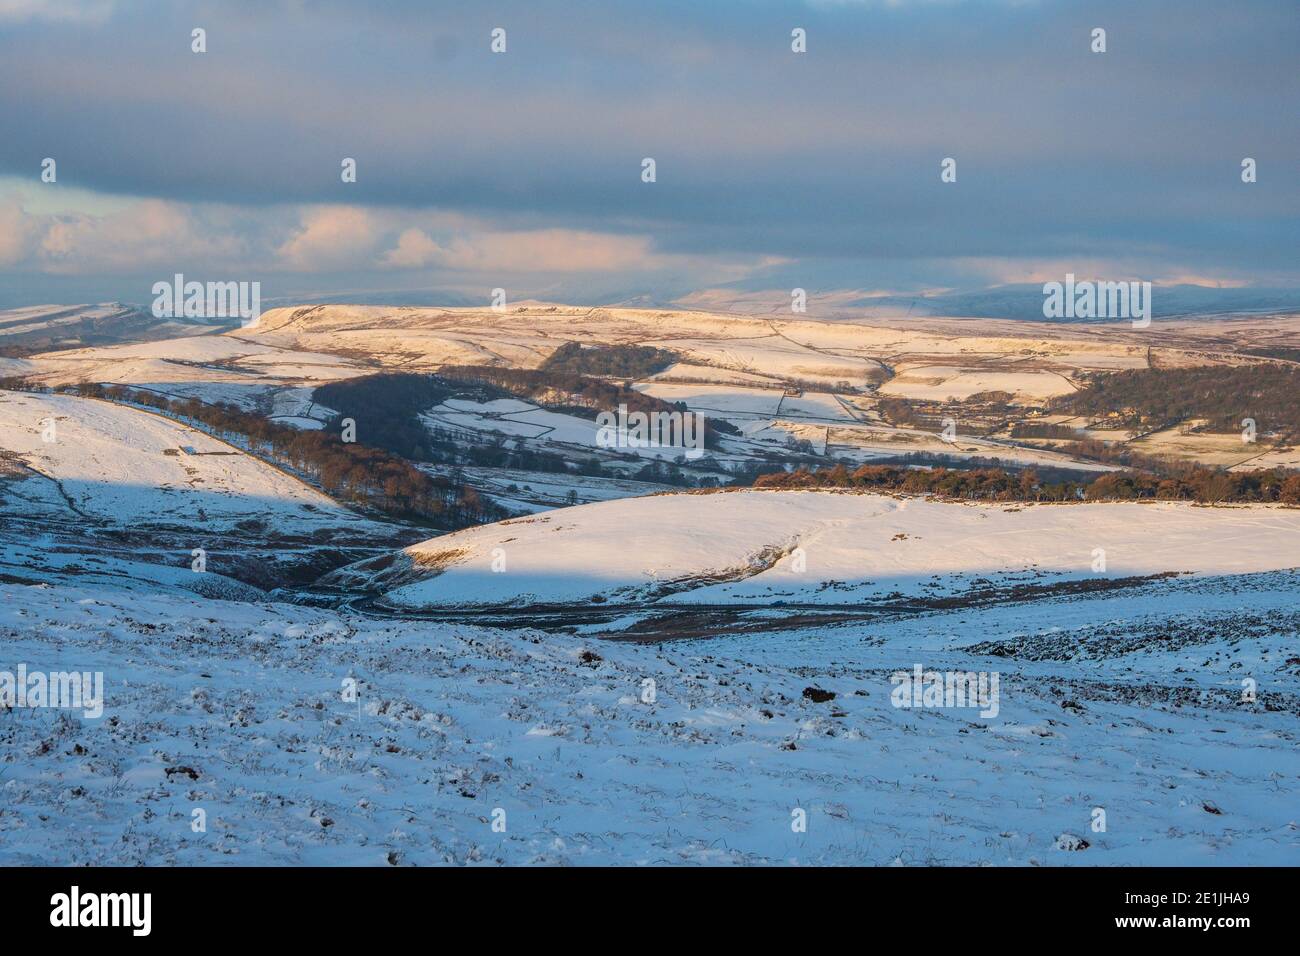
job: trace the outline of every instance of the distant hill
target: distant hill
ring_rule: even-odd
[[[0,355],[15,357],[53,350],[145,342],[189,336],[216,333],[238,326],[238,319],[226,323],[156,318],[147,310],[122,303],[110,302],[96,304],[31,306],[0,311]]]
[[[1111,319],[1047,319],[1043,313],[1044,296],[1041,282],[927,294],[878,294],[852,289],[807,288],[809,317],[841,319],[849,318],[958,317],[1004,319],[1078,325],[1115,321]],[[1300,311],[1300,288],[1221,288],[1184,284],[1168,286],[1155,285],[1152,290],[1152,317],[1183,317],[1236,313]],[[677,300],[677,305],[737,313],[786,315],[790,313],[790,288],[772,287],[770,276],[757,284],[753,281],[697,292]]]
[[[333,572],[329,583],[380,594],[383,606],[410,611],[471,606],[508,608],[552,604],[653,607],[835,605],[897,599],[927,600],[1032,584],[1045,586],[1175,572],[1235,574],[1300,566],[1300,512],[1273,506],[1199,508],[1187,503],[980,504],[826,491],[743,491],[708,494],[672,494],[601,502],[460,531]],[[1095,547],[1111,555],[1106,573],[1094,571]]]

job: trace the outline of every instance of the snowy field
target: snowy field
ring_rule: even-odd
[[[565,340],[594,344],[643,344],[676,351],[683,361],[654,377],[666,381],[731,384],[819,383],[828,389],[859,388],[884,368],[927,369],[926,378],[961,378],[940,396],[1003,387],[1037,400],[1070,388],[1066,381],[1088,371],[1146,367],[1149,342],[1128,328],[1075,327],[1026,322],[921,320],[900,316],[833,322],[790,317],[774,319],[682,309],[591,308],[520,302],[503,313],[490,310],[333,305],[268,310],[256,327],[240,331],[240,337],[295,350],[367,357],[386,366],[432,370],[443,364],[503,364],[536,368]],[[1206,361],[1203,335],[1194,324],[1162,339],[1162,363]]]
[[[51,304],[0,310],[0,347],[20,347],[30,349],[64,348],[81,345],[88,346],[204,335],[221,332],[222,324],[208,324],[196,319],[159,319],[143,309],[114,302],[103,303],[69,305]],[[1,371],[8,360],[0,359]]]
[[[491,436],[497,434],[514,439],[527,439],[554,450],[591,457],[630,457],[671,461],[681,458],[687,450],[681,446],[650,446],[622,447],[601,445],[600,426],[596,420],[548,410],[520,400],[499,399],[486,402],[452,399],[431,408],[420,419],[431,429],[445,429]]]
[[[592,619],[555,630],[415,619],[281,602],[219,574],[134,561],[94,540],[75,547],[30,531],[0,539],[0,672],[102,672],[103,711],[0,706],[0,865],[868,864],[872,865],[1293,864],[1300,849],[1300,707],[1298,511],[1272,508],[1194,508],[1183,505],[974,506],[817,491],[639,497],[568,508],[437,539],[415,548],[431,577],[407,585],[423,605],[570,599],[589,606],[592,588],[692,615],[703,603],[765,606],[766,619],[701,640],[627,641],[627,621]],[[122,447],[171,447],[182,426],[104,403],[45,397],[8,413],[50,411],[74,428],[93,420]],[[978,701],[900,700],[894,678],[917,670],[984,675],[992,691]],[[1089,565],[1095,546],[1107,548],[1106,578],[1171,570],[1196,573],[1106,591],[1014,592],[1018,586],[1097,577]],[[885,599],[874,619],[800,624],[790,603],[866,603]],[[135,469],[128,454],[98,455],[88,435],[85,471],[117,462],[119,478]],[[1004,584],[1014,593],[994,603],[934,600]],[[65,500],[52,483],[23,478],[16,487],[45,487],[52,510]],[[348,572],[361,583],[379,583],[364,563]]]
[[[591,308],[519,302],[503,313],[486,309],[326,305],[268,310],[256,324],[220,334],[205,326],[158,326],[140,334],[163,340],[53,351],[0,360],[0,375],[20,375],[50,387],[85,382],[122,383],[176,397],[229,402],[295,427],[318,428],[329,410],[312,410],[310,391],[317,384],[383,371],[435,372],[447,363],[536,369],[566,341],[597,345],[643,344],[675,351],[680,360],[636,386],[671,401],[685,400],[694,411],[747,426],[766,423],[748,443],[732,443],[727,449],[744,457],[783,451],[791,437],[851,460],[871,460],[899,452],[898,444],[933,445],[940,440],[888,427],[873,409],[877,394],[946,403],[962,426],[960,446],[934,449],[958,459],[995,454],[1006,462],[1097,469],[1061,454],[986,444],[969,436],[961,404],[978,393],[1007,391],[1032,406],[1080,387],[1091,372],[1147,367],[1149,360],[1168,367],[1241,361],[1224,349],[1289,339],[1292,328],[1282,316],[1229,328],[1208,322],[1178,324],[1163,330],[1158,348],[1125,326],[1066,326],[1032,322],[869,315],[854,321],[720,314],[688,309]],[[582,419],[543,411],[499,414],[464,409],[443,419],[446,424],[564,448],[592,447],[594,429]],[[0,314],[0,345],[9,330],[68,318],[51,307]],[[1256,467],[1294,464],[1295,448],[1252,461]],[[1173,450],[1216,463],[1215,452],[1193,442]],[[844,429],[837,435],[797,427],[819,424]],[[69,307],[93,315],[109,307]],[[872,422],[872,432],[859,430],[858,422]]]
[[[0,359],[0,374],[23,376],[35,384],[56,387],[85,382],[126,385],[175,399],[193,398],[207,403],[228,402],[248,411],[265,411],[281,423],[304,428],[319,428],[331,410],[313,404],[311,394],[316,385],[373,372],[340,356],[283,349],[244,339],[239,332],[226,335],[192,335],[137,343],[55,351],[20,359]]]
[[[1001,463],[1019,466],[1050,468],[1095,473],[1122,469],[1118,466],[1074,458],[1059,452],[959,433],[953,441],[946,441],[937,433],[914,428],[882,427],[873,423],[829,426],[825,439],[832,455],[850,460],[865,461],[907,453],[917,452],[954,462],[997,459]],[[789,428],[794,423],[772,422],[771,428]],[[761,438],[763,431],[754,433]]]
[[[981,504],[823,491],[656,494],[663,486],[618,478],[463,467],[454,471],[525,516],[407,546],[428,532],[366,519],[238,448],[143,410],[72,397],[0,391],[0,692],[7,674],[74,670],[103,673],[103,712],[0,704],[0,864],[198,865],[662,864],[1249,865],[1300,861],[1300,509],[1173,503]],[[0,359],[0,372],[31,374],[46,383],[119,380],[170,394],[231,401],[307,429],[332,414],[312,400],[315,384],[384,369],[433,371],[444,361],[535,368],[566,340],[680,347],[683,359],[645,390],[742,424],[717,458],[752,458],[794,439],[861,459],[919,449],[1060,463],[1057,453],[884,426],[871,393],[850,391],[889,365],[897,388],[1050,392],[1097,368],[1144,367],[1148,348],[1122,331],[919,321],[904,329],[669,310],[585,309],[535,304],[505,312],[334,306],[272,311],[240,332]],[[425,417],[464,435],[500,433],[575,457],[616,459],[594,445],[595,423],[514,400],[480,403],[451,399]],[[915,672],[981,676],[993,690],[979,701],[899,697],[896,683]],[[1195,329],[1167,333],[1160,364],[1196,359]],[[43,313],[8,316],[16,328],[65,320]],[[194,546],[210,551],[207,571],[190,568]]]
[[[37,708],[0,711],[0,865],[826,864],[1111,865],[1295,864],[1300,847],[1296,574],[1283,573],[1164,582],[1149,591],[947,612],[878,624],[643,646],[575,636],[372,619],[302,608],[0,583],[0,626],[8,668],[102,670],[105,708],[98,720]],[[998,713],[987,719],[972,709],[894,707],[890,674],[919,666],[1000,674]],[[1255,701],[1242,701],[1244,676],[1259,684]],[[342,698],[346,678],[357,681],[357,701]]]
[[[997,367],[989,369],[926,365],[899,366],[897,375],[880,388],[880,393],[912,399],[935,401],[963,400],[982,392],[1003,391],[1022,399],[1047,399],[1071,393],[1077,387],[1064,375],[1050,371],[1015,371]]]

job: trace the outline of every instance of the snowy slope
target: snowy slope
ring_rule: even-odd
[[[74,345],[102,345],[111,343],[144,341],[210,334],[221,330],[223,324],[181,319],[159,319],[146,311],[119,303],[100,303],[75,305],[44,305],[0,310],[0,346],[15,346],[35,350]]]
[[[180,337],[159,341],[47,352],[22,359],[0,359],[0,375],[22,376],[32,383],[52,387],[85,382],[124,384],[172,398],[194,398],[207,403],[227,402],[246,410],[263,412],[279,422],[305,428],[319,428],[331,411],[313,403],[310,396],[316,385],[364,374],[368,371],[339,356],[298,352],[251,342],[233,334]]]
[[[200,431],[142,410],[73,396],[0,392],[0,450],[25,469],[5,484],[7,512],[31,518],[42,514],[134,528],[145,526],[192,527],[208,532],[224,530],[255,518],[267,523],[271,533],[306,535],[329,528],[379,534],[378,528],[295,478]],[[43,440],[52,423],[54,441]]]
[[[837,492],[750,490],[715,494],[675,494],[596,503],[458,532],[408,547],[398,559],[359,564],[335,573],[332,580],[353,588],[383,591],[382,604],[402,609],[574,602],[693,604],[853,603],[901,596],[931,598],[990,587],[1184,572],[1230,574],[1300,567],[1300,510],[1265,506],[1206,508],[1185,503],[979,504]],[[1105,569],[1093,570],[1104,550]]]
[[[107,702],[99,720],[44,709],[0,714],[0,864],[216,865],[645,864],[1287,865],[1300,855],[1300,680],[1295,661],[1296,574],[1173,580],[1141,591],[997,608],[962,609],[864,627],[808,630],[649,646],[566,636],[375,619],[300,608],[0,584],[0,635],[10,667],[102,670]],[[999,714],[987,720],[970,711],[892,707],[890,674],[919,665],[1001,673]],[[1258,681],[1257,700],[1242,700],[1242,678]],[[347,677],[358,681],[358,701],[341,699]],[[819,704],[804,694],[811,686],[837,695]],[[806,814],[806,832],[791,829],[796,810]]]

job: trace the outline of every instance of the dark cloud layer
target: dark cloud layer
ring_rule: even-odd
[[[0,20],[0,174],[34,178],[44,155],[59,158],[60,181],[98,192],[263,208],[271,204],[344,203],[377,209],[457,211],[510,230],[553,228],[651,236],[658,252],[686,256],[752,255],[816,261],[845,286],[889,276],[889,262],[1073,257],[1165,264],[1173,270],[1300,281],[1300,188],[1297,184],[1300,20],[1294,1],[1000,2],[557,2],[485,3],[121,3],[104,16]],[[1238,166],[1245,155],[1259,160],[1259,183],[1242,185]],[[788,35],[795,25],[808,29],[808,54],[791,54]],[[489,53],[489,31],[499,25],[508,31],[508,54]],[[642,156],[656,158],[659,182],[649,187],[638,179]],[[339,183],[339,159],[357,157],[359,183]],[[207,29],[209,53],[189,52],[189,31]],[[939,182],[939,161],[957,158],[958,183]],[[1107,29],[1108,53],[1089,52],[1089,30]]]

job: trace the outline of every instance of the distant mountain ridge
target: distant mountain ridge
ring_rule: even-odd
[[[1043,314],[1044,293],[1041,283],[1024,283],[974,290],[910,293],[874,293],[866,290],[806,288],[808,317],[830,319],[897,317],[958,317],[1003,319],[1083,325],[1113,322],[1113,318],[1050,318]],[[1153,317],[1219,316],[1233,313],[1300,312],[1300,289],[1247,287],[1223,288],[1184,284],[1167,286],[1153,285],[1151,297]],[[675,300],[675,306],[752,314],[790,314],[792,290],[742,284],[701,291]],[[634,300],[639,307],[649,307],[642,295]],[[628,307],[632,301],[618,303]]]
[[[0,310],[0,348],[10,352],[32,353],[62,349],[137,343],[220,332],[236,326],[239,321],[199,320],[180,318],[157,318],[144,308],[120,302],[107,302],[98,304],[46,305]]]

